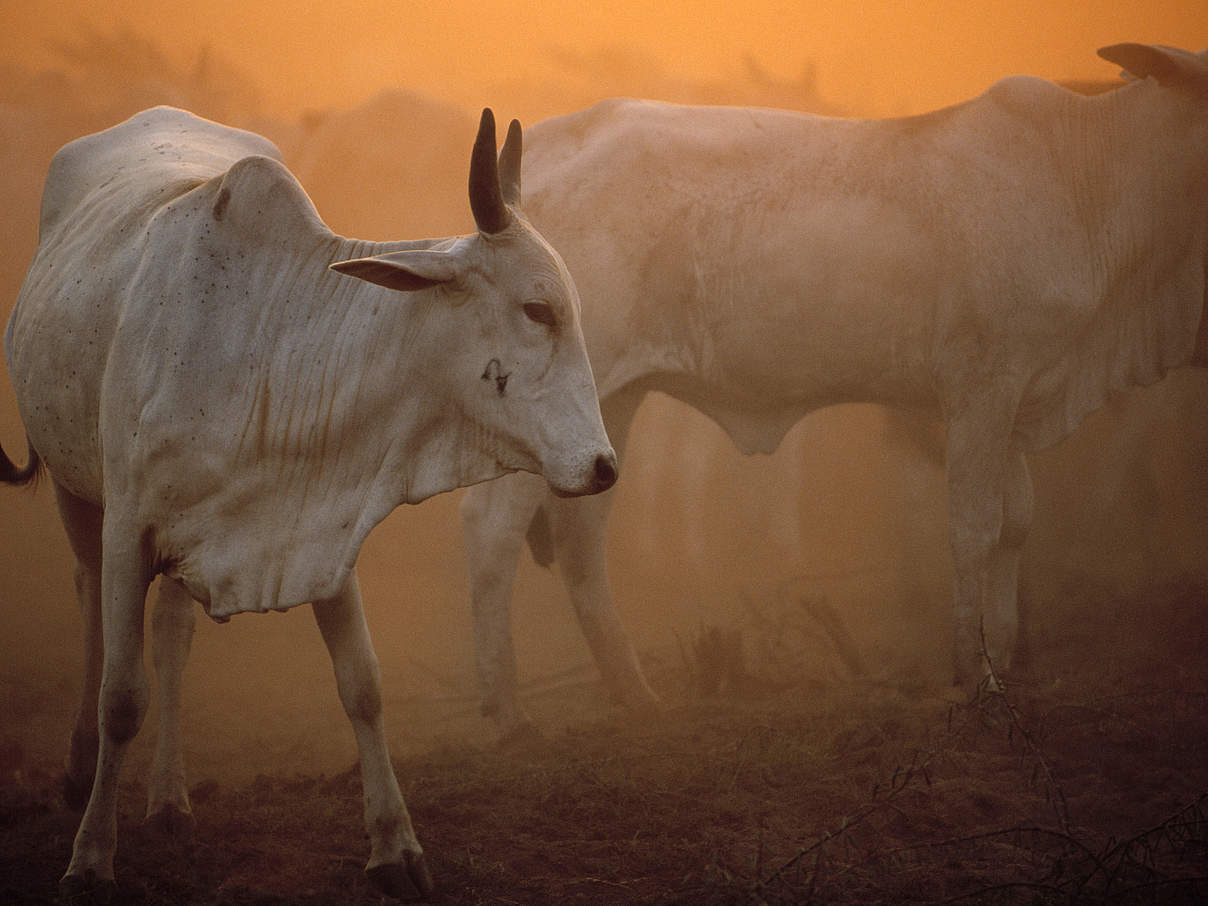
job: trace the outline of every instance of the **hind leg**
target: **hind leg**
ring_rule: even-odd
[[[90,894],[103,895],[112,887],[114,854],[116,849],[117,801],[120,770],[128,744],[137,733],[146,711],[149,691],[143,663],[144,603],[152,572],[146,534],[137,522],[118,516],[110,509],[105,512],[103,530],[103,561],[101,581],[101,615],[104,642],[97,719],[99,740],[96,773],[91,794],[75,839],[71,862],[59,885],[64,898]]]
[[[192,834],[194,822],[188,795],[181,746],[181,699],[183,676],[195,627],[196,617],[193,599],[179,582],[164,576],[160,581],[157,603],[152,616],[152,650],[158,685],[159,712],[157,745],[148,794],[146,821],[158,828],[163,835],[187,840]]]
[[[75,585],[82,622],[84,657],[84,669],[80,701],[72,733],[63,786],[64,799],[74,811],[82,811],[90,795],[96,768],[98,744],[97,714],[103,655],[103,641],[100,612],[102,543],[101,538],[102,509],[79,498],[56,483],[55,494],[63,525],[76,560]]]

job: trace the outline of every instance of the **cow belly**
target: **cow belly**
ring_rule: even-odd
[[[705,413],[723,428],[742,453],[773,453],[787,432],[806,414],[828,406],[849,403],[878,403],[898,408],[938,412],[933,388],[918,375],[922,370],[893,366],[902,364],[889,352],[860,355],[858,344],[842,348],[841,360],[836,362],[833,350],[782,350],[778,356],[772,343],[754,345],[770,352],[765,358],[753,357],[744,350],[715,349],[706,375],[691,379],[678,378],[659,388]]]
[[[98,437],[98,393],[103,365],[100,354],[101,345],[95,337],[71,328],[70,320],[56,316],[53,306],[41,306],[22,295],[10,325],[9,364],[22,422],[31,443],[57,482],[77,496],[95,503],[101,503],[102,475]]]

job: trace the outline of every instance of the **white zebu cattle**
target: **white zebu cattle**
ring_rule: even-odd
[[[877,121],[836,119],[762,109],[685,107],[617,100],[530,129],[524,175],[527,213],[564,255],[585,299],[584,330],[610,435],[620,449],[643,394],[656,388],[691,404],[718,422],[743,451],[770,451],[805,412],[846,400],[876,402],[933,413],[945,419],[951,548],[954,562],[954,658],[956,679],[967,686],[982,677],[981,624],[995,665],[1007,668],[1015,639],[1018,554],[1033,510],[1025,453],[1058,442],[1120,388],[1157,381],[1170,367],[1208,361],[1208,333],[1201,329],[1208,247],[1208,54],[1124,43],[1099,52],[1138,78],[1116,92],[1088,99],[1034,77],[1005,78],[976,99],[928,115]],[[539,484],[517,476],[471,490],[463,503],[483,707],[510,734],[529,722],[518,699],[509,627],[510,587],[527,528],[531,542],[548,539],[591,649],[614,696],[639,704],[653,699],[611,603],[604,553],[608,497],[574,503],[548,499]]]
[[[155,661],[162,678],[164,722],[149,798],[149,815],[191,819],[179,749],[179,682],[191,638],[195,597],[214,618],[312,603],[359,746],[371,854],[366,868],[383,890],[396,895],[431,891],[431,881],[392,770],[383,730],[379,672],[365,624],[355,573],[357,554],[368,532],[398,505],[518,469],[542,474],[557,495],[595,494],[614,483],[616,461],[603,429],[579,322],[577,294],[560,258],[512,207],[519,200],[520,130],[515,121],[497,163],[493,116],[485,110],[471,162],[470,197],[479,233],[437,241],[374,243],[343,238],[327,229],[269,141],[168,108],[157,108],[64,147],[53,160],[43,196],[39,246],[7,330],[6,351],[32,456],[23,470],[0,454],[0,478],[28,481],[41,457],[51,475],[74,554],[89,664],[69,765],[69,787],[90,795],[63,884],[67,894],[109,885],[113,876],[117,781],[122,757],[147,708],[148,686],[142,665],[144,596],[154,575],[166,574],[153,623]]]

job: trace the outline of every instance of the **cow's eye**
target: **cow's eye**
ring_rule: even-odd
[[[556,318],[552,306],[545,302],[531,301],[523,304],[523,309],[526,316],[533,321],[551,328],[556,326]]]

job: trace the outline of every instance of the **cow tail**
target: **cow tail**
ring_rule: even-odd
[[[540,506],[533,516],[526,534],[526,538],[532,557],[537,565],[544,568],[550,568],[555,558],[554,543],[552,525],[545,506]]]
[[[24,486],[37,481],[42,471],[42,463],[36,451],[27,440],[28,454],[26,465],[18,467],[0,447],[0,482],[18,486]]]

